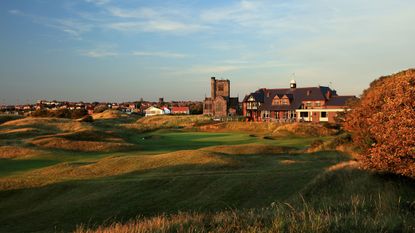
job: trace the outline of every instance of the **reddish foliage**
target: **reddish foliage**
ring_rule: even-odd
[[[394,75],[382,77],[372,82],[369,88],[365,90],[360,100],[352,106],[352,110],[346,115],[345,128],[353,133],[353,140],[361,150],[361,160],[365,167],[395,173],[412,177],[415,177],[415,69],[411,69]]]

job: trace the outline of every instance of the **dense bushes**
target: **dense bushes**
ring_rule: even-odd
[[[345,128],[352,132],[354,143],[359,147],[361,154],[361,159],[365,167],[415,177],[415,70],[412,69],[393,75],[380,78],[371,83],[370,87],[364,91],[361,100],[356,103],[350,112],[346,115]]]
[[[37,110],[34,112],[32,114],[33,117],[50,117],[61,118],[78,119],[88,115],[88,114],[87,110],[83,109],[79,109],[71,110],[67,109],[49,110],[41,109],[43,110]]]

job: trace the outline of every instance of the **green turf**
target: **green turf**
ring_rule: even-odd
[[[178,129],[165,129],[144,133],[118,125],[135,122],[135,118],[118,119],[97,121],[91,124],[95,130],[104,133],[110,131],[127,142],[136,145],[131,150],[106,153],[96,152],[77,152],[54,149],[42,149],[38,156],[28,159],[0,159],[0,179],[15,178],[27,181],[31,179],[30,174],[37,169],[50,167],[60,163],[70,163],[85,166],[109,157],[120,157],[125,156],[145,159],[157,154],[186,150],[195,150],[218,145],[244,145],[263,144],[293,148],[292,153],[266,155],[256,153],[249,155],[230,155],[222,153],[215,154],[217,158],[230,162],[222,164],[211,163],[191,165],[178,163],[173,165],[143,170],[137,170],[121,175],[79,180],[61,180],[45,186],[7,190],[0,190],[0,232],[67,232],[75,229],[77,225],[84,224],[95,226],[116,220],[125,221],[138,216],[150,216],[188,211],[205,212],[233,209],[260,208],[270,206],[271,202],[289,200],[307,187],[308,193],[313,193],[309,185],[330,166],[350,159],[348,155],[334,151],[326,151],[315,153],[299,153],[298,149],[306,148],[316,139],[326,140],[330,138],[302,137],[289,136],[273,138],[237,132],[214,133],[190,131]],[[16,145],[39,149],[27,143],[27,139],[34,135],[15,135],[11,137],[0,135],[0,145]],[[36,132],[40,135],[55,133],[52,129],[46,130],[47,126],[39,126],[46,131]],[[69,140],[74,140],[73,136],[67,136]],[[107,169],[118,169],[111,166]],[[84,135],[85,139],[89,139],[88,135]]]

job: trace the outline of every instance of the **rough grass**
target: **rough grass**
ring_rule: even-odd
[[[225,165],[232,166],[232,159],[220,157],[213,153],[196,150],[197,151],[179,151],[170,153],[145,156],[133,156],[111,157],[107,157],[94,162],[72,162],[60,163],[56,165],[31,171],[26,173],[22,176],[0,179],[0,190],[16,189],[20,188],[37,187],[69,180],[78,180],[112,176],[155,169],[161,169],[176,166],[200,165],[225,166]]]
[[[92,116],[94,120],[103,119],[114,119],[119,118],[123,116],[125,116],[125,114],[122,114],[120,111],[116,110],[105,110],[104,112],[100,113],[96,113],[92,114]]]
[[[99,119],[91,123],[77,122],[65,119],[39,118],[29,118],[6,122],[0,125],[0,148],[8,148],[4,158],[0,160],[0,232],[61,232],[80,231],[117,232],[313,232],[403,232],[413,229],[413,204],[414,182],[395,177],[388,177],[357,170],[347,154],[324,149],[336,149],[331,146],[312,151],[305,150],[317,139],[328,146],[333,136],[318,137],[306,135],[331,135],[332,131],[313,124],[304,124],[305,130],[298,125],[251,124],[229,123],[212,125],[224,125],[220,132],[200,132],[203,127],[211,124],[210,119],[200,116],[164,116],[138,119],[132,116],[118,118]],[[117,148],[108,152],[102,147],[119,144],[132,146]],[[20,153],[20,157],[8,157]]]
[[[196,128],[202,125],[207,124],[212,122],[211,118],[206,116],[200,115],[186,115],[182,116],[182,115],[177,116],[169,115],[163,115],[159,116],[144,117],[139,119],[134,123],[122,125],[127,128],[131,128],[142,132],[146,132],[159,129],[180,128],[188,128],[186,129]]]
[[[168,232],[284,232],[400,232],[415,232],[415,198],[409,194],[415,191],[415,180],[402,180],[397,177],[382,177],[382,175],[368,173],[346,166],[340,169],[330,170],[313,181],[300,195],[296,195],[289,202],[273,202],[267,208],[224,211],[210,213],[190,212],[182,212],[171,215],[161,215],[149,218],[138,217],[126,223],[115,222],[101,226],[89,228],[84,225],[79,226],[74,232],[79,233],[127,233]],[[362,184],[371,186],[361,186]],[[332,187],[336,187],[334,191]]]
[[[310,123],[297,123],[287,124],[267,122],[223,122],[225,123],[220,123],[204,125],[200,127],[201,130],[206,131],[212,131],[217,132],[223,131],[252,132],[258,135],[264,134],[269,136],[270,139],[273,139],[273,137],[294,135],[299,136],[328,136],[336,134],[338,130],[327,128],[320,124]]]
[[[28,158],[36,156],[39,152],[35,150],[27,148],[15,146],[0,146],[0,159],[4,159],[21,158]]]
[[[93,152],[108,152],[115,151],[128,150],[135,145],[126,143],[118,142],[110,142],[106,141],[106,142],[95,141],[73,140],[69,140],[64,138],[56,137],[45,137],[47,138],[42,138],[31,140],[30,141],[31,144],[41,148],[54,149],[58,149],[74,151]]]
[[[16,120],[19,119],[24,118],[23,116],[15,115],[4,115],[0,114],[0,124],[2,124],[8,121]]]

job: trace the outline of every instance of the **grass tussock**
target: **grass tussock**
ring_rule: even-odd
[[[201,165],[232,166],[234,162],[230,159],[223,158],[213,153],[196,150],[189,150],[187,151],[178,151],[170,153],[145,156],[133,156],[107,157],[94,162],[70,162],[62,163],[44,168],[31,171],[21,176],[4,178],[0,180],[0,190],[7,190],[43,186],[49,184],[61,182],[67,180],[78,180],[95,178],[113,176],[135,172],[142,172],[153,169],[159,169],[179,166],[192,165],[196,166]]]
[[[327,128],[320,124],[306,123],[295,123],[285,124],[269,122],[225,122],[223,123],[211,124],[205,125],[200,127],[201,130],[210,132],[214,131],[215,132],[221,131],[224,132],[228,131],[247,132],[254,132],[257,134],[261,134],[272,135],[268,139],[275,137],[294,135],[299,136],[328,136],[336,134],[338,130]]]
[[[58,137],[47,137],[45,138],[41,138],[30,140],[30,143],[41,148],[54,149],[59,149],[71,151],[94,152],[109,152],[114,151],[127,150],[135,146],[132,144],[120,142],[105,142],[97,141],[69,140],[64,138]]]
[[[9,121],[1,125],[4,127],[11,128],[35,128],[41,130],[45,130],[49,129],[50,131],[71,132],[79,131],[84,130],[91,130],[94,128],[90,124],[82,122],[78,122],[70,119],[54,118],[36,118],[29,117],[17,120]]]
[[[415,198],[410,195],[410,191],[414,191],[414,180],[400,180],[396,178],[386,178],[379,175],[365,172],[346,166],[341,169],[329,171],[315,180],[312,186],[317,188],[306,188],[303,192],[287,202],[270,203],[268,207],[257,209],[235,210],[229,210],[210,213],[186,212],[181,212],[171,215],[162,214],[158,216],[145,218],[137,218],[124,223],[120,222],[95,226],[80,225],[74,232],[79,233],[122,233],[179,232],[221,232],[225,233],[236,232],[360,232],[415,232]]]
[[[92,114],[92,116],[94,120],[103,119],[114,119],[119,118],[123,116],[125,116],[125,114],[123,115],[120,111],[116,110],[105,110],[105,111],[100,113],[96,113]]]
[[[161,116],[157,116],[145,117],[138,119],[135,123],[131,124],[123,124],[124,127],[134,129],[142,132],[146,132],[155,130],[159,129],[178,128],[185,128],[189,129],[197,127],[206,124],[211,123],[211,118],[206,116],[200,115],[186,115],[182,116],[182,115],[177,116],[169,115],[163,115]]]
[[[0,159],[7,159],[24,158],[28,158],[36,156],[38,153],[38,151],[31,149],[22,147],[14,146],[0,146]]]

